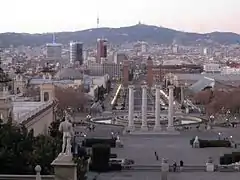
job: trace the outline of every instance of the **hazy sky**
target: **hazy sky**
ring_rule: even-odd
[[[97,14],[99,14],[100,20],[100,27],[117,27],[137,24],[139,20],[143,23],[148,24],[167,27],[187,31],[207,32],[212,31],[232,31],[240,33],[240,0],[0,0],[0,32],[28,32],[32,33],[39,32],[46,32],[69,31],[79,30],[89,28],[97,27]]]

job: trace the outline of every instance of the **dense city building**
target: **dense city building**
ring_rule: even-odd
[[[61,60],[62,56],[62,44],[54,43],[49,43],[47,44],[46,45],[46,57],[48,61],[57,61]]]
[[[107,58],[107,52],[108,54],[107,49],[107,40],[105,39],[98,39],[97,42],[97,56],[96,61],[97,63],[101,63],[102,59]]]
[[[76,64],[76,63],[80,65],[82,65],[84,60],[83,57],[83,43],[79,42],[70,42],[70,63],[72,64]]]

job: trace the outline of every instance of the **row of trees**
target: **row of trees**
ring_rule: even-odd
[[[64,112],[62,111],[69,108],[75,111],[76,110],[81,112],[85,112],[88,106],[88,99],[85,94],[84,90],[82,86],[81,86],[77,88],[69,87],[65,88],[61,87],[56,87],[55,90],[55,96],[58,104],[58,108],[57,106],[59,112]],[[97,92],[98,92],[97,95],[96,100],[99,101],[97,100],[103,101],[104,99],[104,95],[105,93],[109,93],[111,89],[111,82],[109,79],[106,84],[106,88],[105,88],[102,86],[98,87]],[[25,93],[25,96],[30,97],[34,97],[36,100],[40,100],[40,88],[28,87],[28,88]]]
[[[40,135],[36,137],[33,136],[33,131],[28,131],[24,126],[20,125],[14,125],[10,120],[6,123],[0,123],[0,174],[35,174],[34,167],[39,164],[42,168],[42,174],[51,174],[52,172],[51,162],[56,158],[60,151],[62,142],[61,138],[61,134],[58,130],[58,127],[61,121],[56,121],[52,123],[50,129],[49,128],[50,135]]]
[[[83,112],[85,107],[86,107],[87,103],[87,97],[86,97],[84,92],[83,87],[80,87],[76,88],[70,87],[66,88],[56,87],[55,89],[55,93],[56,99],[58,102],[58,107],[59,111],[63,112],[63,110],[70,108],[74,110],[79,110],[77,111]]]
[[[230,112],[235,113],[239,113],[240,109],[240,89],[238,88],[228,91],[215,90],[207,89],[203,91],[202,91],[195,95],[194,99],[195,103],[203,105],[205,107],[206,111],[207,114],[226,113],[230,111]]]

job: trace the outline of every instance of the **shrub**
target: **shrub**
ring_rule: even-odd
[[[211,147],[231,147],[231,142],[227,140],[205,140],[199,139],[199,144],[200,148]],[[194,138],[190,140],[190,145],[194,145],[193,144],[195,138]]]
[[[113,139],[98,139],[93,138],[89,139],[85,139],[82,144],[83,146],[88,147],[92,147],[93,145],[100,144],[105,144],[110,146],[111,147],[116,147],[116,140],[112,138]]]
[[[225,158],[226,157],[222,156],[220,158],[220,164],[223,165],[227,165],[225,164],[226,160],[225,162]]]
[[[117,154],[110,154],[110,158],[117,158]]]
[[[233,158],[232,154],[224,154],[224,156],[220,157],[220,163],[221,165],[225,165],[232,164],[233,163],[232,159],[233,161]]]
[[[104,172],[109,171],[109,165],[110,151],[110,147],[108,145],[104,144],[97,144],[92,147],[92,170],[95,171],[100,172]]]
[[[227,165],[238,162],[240,161],[240,152],[232,152],[232,154],[224,154],[224,156],[221,156],[220,159],[220,164],[223,165]]]
[[[233,162],[240,162],[240,152],[233,152],[232,155],[233,158],[232,159]]]
[[[117,163],[110,163],[109,168],[110,171],[121,171],[122,169],[122,165]]]

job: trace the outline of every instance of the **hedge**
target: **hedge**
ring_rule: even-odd
[[[105,144],[97,144],[92,147],[92,164],[91,166],[93,171],[101,172],[105,172],[109,171],[109,167],[110,151],[110,146],[109,146]]]
[[[110,158],[117,158],[117,154],[110,154]]]
[[[110,171],[121,171],[122,169],[122,165],[120,164],[114,163],[110,163],[109,168]]]
[[[220,157],[220,164],[223,165],[227,165],[238,162],[240,161],[240,152],[232,152],[232,154],[224,154],[224,155]]]
[[[231,147],[231,142],[227,140],[205,140],[199,139],[199,144],[200,148],[211,147]],[[190,145],[193,145],[193,143],[195,139],[196,138],[194,138],[190,140]]]
[[[111,147],[116,147],[116,139],[110,138],[112,139],[102,139],[90,138],[92,139],[88,138],[86,139],[82,142],[82,146],[87,147],[91,147],[96,144],[102,144],[109,145]]]

